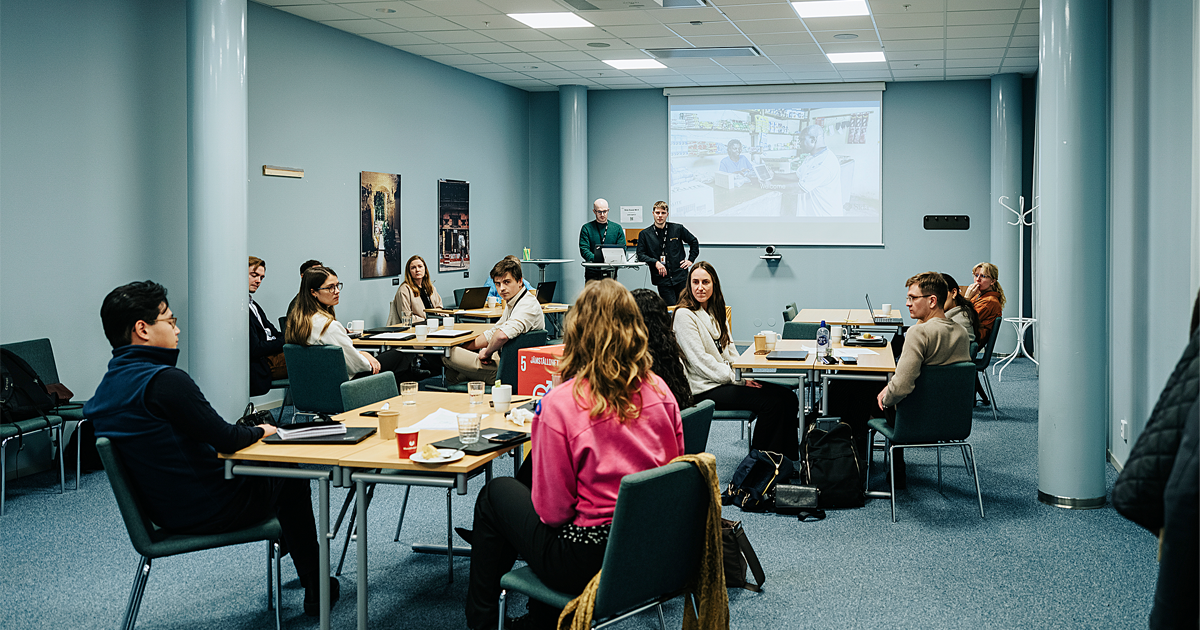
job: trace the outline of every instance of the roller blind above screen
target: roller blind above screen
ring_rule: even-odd
[[[702,243],[761,245],[823,245],[882,246],[881,156],[883,83],[865,84],[813,86],[764,86],[757,88],[671,88],[664,91],[669,101],[670,220],[684,224]]]

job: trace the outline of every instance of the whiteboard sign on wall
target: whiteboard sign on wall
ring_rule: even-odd
[[[639,223],[643,222],[643,206],[620,206],[621,216],[621,223]]]

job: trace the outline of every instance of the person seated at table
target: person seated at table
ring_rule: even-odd
[[[405,267],[405,279],[398,289],[390,305],[387,326],[400,325],[402,316],[407,316],[413,319],[425,319],[425,309],[443,308],[442,299],[433,284],[424,260],[420,255],[413,255],[408,260]]]
[[[251,527],[273,516],[279,518],[285,546],[305,590],[304,613],[313,616],[319,615],[319,549],[309,480],[235,476],[226,480],[224,463],[217,453],[234,453],[277,431],[270,424],[251,427],[228,423],[213,409],[189,374],[177,368],[179,323],[169,306],[165,287],[149,280],[117,287],[104,298],[100,312],[103,330],[113,349],[107,372],[83,410],[99,437],[108,437],[130,473],[134,488],[155,525],[176,534],[220,534]],[[340,589],[337,579],[329,577],[331,602],[338,601]]]
[[[973,268],[973,283],[964,291],[964,296],[971,301],[978,315],[979,323],[978,344],[985,344],[994,325],[999,325],[1003,309],[1006,304],[1005,294],[998,280],[998,268],[993,263],[981,262]],[[985,407],[991,404],[977,374],[976,391]]]
[[[651,370],[651,357],[647,347],[648,333],[633,297],[621,284],[609,278],[587,283],[564,320],[564,352],[558,368],[565,381],[544,397],[530,427],[536,448],[531,488],[511,477],[496,477],[482,488],[475,503],[469,586],[465,605],[467,624],[472,629],[496,628],[501,577],[512,568],[519,554],[549,588],[578,595],[601,567],[622,477],[664,465],[685,452],[680,410],[665,382]],[[554,628],[558,612],[530,600],[527,628]]]
[[[254,299],[254,295],[266,277],[266,261],[254,256],[248,256],[249,287],[249,395],[259,396],[269,392],[272,380],[287,378],[286,364],[282,351],[284,343],[283,335],[275,326],[262,308]]]
[[[489,289],[488,298],[494,298],[497,304],[501,303],[503,299],[494,282],[488,282]],[[530,290],[534,290],[535,288],[528,280],[522,279],[522,283],[525,289]],[[505,259],[520,262],[518,257],[512,254],[505,256]]]
[[[975,356],[975,345],[978,338],[979,326],[979,318],[972,303],[960,292],[959,286],[953,277],[945,273],[941,274],[947,285],[947,298],[943,306],[947,318],[963,326],[967,333],[970,350],[970,355]]]
[[[322,262],[314,259],[309,259],[300,265],[299,272],[302,284],[303,278],[306,271],[313,268],[319,268],[324,266]],[[298,298],[294,296],[290,302],[287,310],[285,314],[290,314],[295,306],[297,299]]]
[[[412,355],[395,349],[386,351],[377,356],[355,349],[346,329],[336,318],[335,307],[340,302],[340,293],[342,286],[334,270],[327,267],[314,267],[305,272],[295,306],[288,316],[285,337],[288,343],[307,346],[336,345],[342,350],[346,366],[347,376],[352,379],[384,372],[392,372],[399,388],[401,382],[422,380],[431,376],[431,372],[414,367]]]
[[[653,291],[642,288],[631,292],[638,306],[649,334],[648,347],[653,360],[652,369],[669,387],[680,409],[685,409],[693,405],[692,396],[683,365],[681,351],[672,328],[671,317],[661,296]]]
[[[691,392],[696,401],[713,400],[717,410],[747,410],[756,413],[757,422],[753,432],[752,448],[780,453],[792,460],[799,460],[798,426],[798,399],[794,392],[780,385],[748,379],[736,381],[731,363],[738,358],[728,327],[725,303],[715,268],[707,261],[699,261],[690,268],[686,288],[674,313],[673,329],[681,349]]]
[[[541,306],[530,290],[522,286],[522,270],[520,262],[514,257],[507,257],[495,264],[489,274],[501,298],[507,302],[500,318],[493,327],[485,331],[469,343],[451,348],[449,355],[444,360],[446,384],[453,384],[465,381],[481,380],[488,383],[495,381],[500,349],[510,340],[526,332],[545,328],[545,321]]]

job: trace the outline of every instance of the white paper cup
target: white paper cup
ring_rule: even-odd
[[[892,309],[892,304],[882,304],[882,309],[884,316],[890,316]]]
[[[495,411],[502,413],[507,412],[510,406],[512,397],[512,389],[511,385],[499,385],[492,388],[492,400]]]
[[[419,325],[414,327],[414,331],[416,335],[416,339],[419,341],[426,341],[429,331],[429,327],[426,325]]]
[[[443,327],[447,330],[454,330],[455,321],[454,317],[443,317],[442,322]]]

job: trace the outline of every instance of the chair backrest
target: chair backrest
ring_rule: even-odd
[[[399,393],[393,373],[385,372],[367,377],[346,381],[340,384],[340,390],[343,408],[348,411],[398,396]]]
[[[500,358],[497,368],[497,377],[502,383],[516,388],[518,375],[518,351],[524,348],[546,346],[548,341],[548,332],[542,329],[528,331],[506,342],[500,351]]]
[[[697,454],[705,451],[715,408],[715,403],[711,400],[704,400],[682,411],[682,421],[685,445],[685,454]]]
[[[278,319],[279,326],[278,330],[282,333],[286,333],[287,316],[280,316]]]
[[[319,346],[303,346],[295,344],[285,344],[284,350],[293,401],[296,410],[301,412],[340,413],[345,410],[342,400],[340,385],[348,380],[345,359],[341,348],[333,345]]]
[[[149,519],[130,481],[130,476],[115,448],[107,437],[97,437],[96,447],[111,485],[118,507],[124,521],[132,545],[140,554],[152,557],[152,545],[163,537]]]
[[[924,365],[912,392],[897,404],[896,410],[894,443],[932,443],[941,441],[966,439],[970,435],[974,401],[975,365],[971,362],[966,361],[947,365],[937,366]]]
[[[455,301],[455,305],[461,304],[463,296],[466,290],[466,286],[462,288],[457,288],[453,290],[453,293]]]
[[[620,487],[601,574],[593,616],[598,621],[611,618],[649,602],[678,593],[694,581],[702,558],[707,516],[711,501],[711,490],[695,465],[684,462],[676,463],[625,476]]]
[[[810,322],[799,322],[787,321],[784,325],[782,336],[783,339],[815,339],[819,328],[819,324]]]
[[[4,344],[0,346],[12,352],[28,363],[38,375],[45,384],[52,384],[60,382],[56,367],[50,340],[46,338]]]
[[[783,311],[783,320],[786,324],[786,322],[791,322],[798,314],[798,310],[797,305],[794,301],[793,303],[786,305]]]
[[[984,354],[980,357],[973,360],[976,366],[977,370],[984,370],[990,363],[992,354],[1001,324],[1003,320],[999,317],[994,319],[985,344],[984,345]]]

